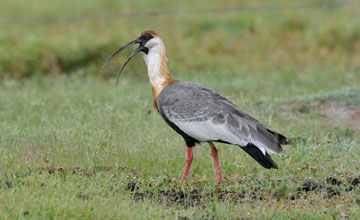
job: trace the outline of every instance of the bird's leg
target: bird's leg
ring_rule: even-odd
[[[184,173],[181,179],[181,182],[184,182],[189,173],[189,172],[193,158],[192,147],[187,147],[187,154],[186,165]]]
[[[214,163],[216,171],[216,184],[218,184],[222,181],[228,181],[227,179],[223,178],[222,178],[220,169],[218,156],[218,152],[214,144],[210,140],[209,144],[211,148],[212,152],[213,153],[211,153],[214,159]]]

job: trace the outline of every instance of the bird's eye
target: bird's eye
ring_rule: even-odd
[[[145,35],[144,37],[146,40],[150,38],[150,36],[149,35]]]

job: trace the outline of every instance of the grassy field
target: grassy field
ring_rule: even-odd
[[[69,20],[34,22],[0,22],[0,219],[32,218],[37,219],[290,219],[360,219],[360,76],[360,19],[354,19],[360,11],[360,7],[339,8],[267,11],[244,11],[231,13],[154,17],[139,17],[112,19]],[[218,144],[222,173],[231,181],[216,186],[212,157],[207,143],[194,148],[194,159],[189,178],[185,184],[179,183],[185,164],[186,149],[183,139],[167,126],[152,106],[152,96],[143,61],[139,55],[130,63],[121,77],[119,85],[115,86],[116,73],[131,49],[125,51],[110,64],[105,71],[100,71],[103,62],[111,52],[138,36],[144,29],[155,29],[166,43],[170,70],[177,79],[199,83],[214,89],[269,126],[291,138],[292,142],[280,155],[272,155],[280,170],[265,170],[236,146]],[[56,2],[24,1],[20,4],[9,0],[3,0],[0,12],[2,18],[62,15],[95,14],[125,12],[190,9],[237,7],[263,5],[263,1],[220,1],[209,1],[206,6],[196,2],[179,2],[172,4],[154,0],[151,4],[144,1],[60,1]],[[286,1],[273,1],[269,6],[286,4]],[[317,1],[305,1],[301,3],[313,3]]]

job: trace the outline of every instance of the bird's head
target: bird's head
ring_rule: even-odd
[[[130,46],[135,44],[139,44],[139,46],[128,58],[121,68],[118,75],[117,82],[115,83],[118,83],[120,75],[124,68],[127,64],[137,53],[141,53],[146,61],[148,56],[154,52],[160,52],[165,49],[164,48],[162,40],[156,32],[150,30],[142,32],[138,38],[128,43],[116,51],[110,56],[108,58],[103,66],[103,70],[104,69],[106,65],[110,60],[113,57],[121,51],[126,48]]]

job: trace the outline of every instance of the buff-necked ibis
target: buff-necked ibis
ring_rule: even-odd
[[[282,152],[282,146],[288,143],[287,138],[280,133],[276,132],[246,113],[226,98],[213,90],[197,84],[185,82],[172,78],[168,69],[164,43],[157,33],[153,31],[144,31],[138,38],[130,42],[113,53],[105,62],[104,67],[110,59],[122,50],[134,44],[139,44],[139,47],[134,51],[123,65],[118,75],[117,82],[118,82],[120,75],[126,65],[137,53],[141,53],[147,65],[148,75],[152,89],[154,100],[154,106],[168,125],[184,138],[187,148],[187,152],[186,167],[181,180],[183,182],[188,175],[193,158],[192,148],[198,143],[205,142],[209,143],[214,161],[216,172],[216,182],[218,183],[222,180],[226,181],[221,175],[217,150],[213,142],[217,142],[235,145],[239,146],[261,165],[268,169],[273,168],[277,169],[278,167],[267,152],[278,153]]]

